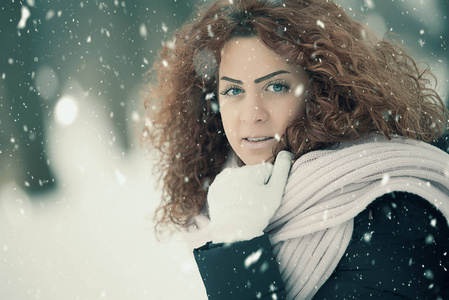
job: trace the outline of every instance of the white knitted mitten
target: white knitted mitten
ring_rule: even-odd
[[[287,151],[281,151],[276,158],[274,166],[270,163],[264,163],[256,165],[244,166],[240,168],[228,168],[223,170],[215,179],[209,188],[207,199],[211,221],[209,225],[213,243],[229,243],[246,240],[262,235],[270,220],[279,206],[281,201],[291,165],[293,155]]]

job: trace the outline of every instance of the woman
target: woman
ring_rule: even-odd
[[[370,31],[348,17],[340,7],[327,0],[218,0],[212,6],[200,9],[191,22],[182,27],[171,42],[165,44],[154,67],[158,79],[149,87],[146,101],[151,121],[149,132],[153,145],[162,153],[156,170],[161,174],[164,189],[162,203],[156,215],[156,228],[159,233],[181,228],[194,248],[195,257],[210,299],[354,299],[377,298],[443,299],[449,296],[448,254],[449,180],[449,155],[426,143],[437,140],[447,128],[448,114],[439,96],[429,85],[431,74],[418,69],[414,61],[399,48],[376,38]]]

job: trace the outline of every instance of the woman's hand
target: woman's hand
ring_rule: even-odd
[[[291,165],[293,155],[287,151],[281,151],[277,156],[274,166],[270,163],[263,163],[256,165],[246,166],[239,168],[229,168],[222,171],[215,179],[209,188],[207,199],[211,221],[210,225],[210,231],[213,243],[230,243],[238,241],[249,240],[255,237],[262,235],[270,220],[279,206],[281,201]]]

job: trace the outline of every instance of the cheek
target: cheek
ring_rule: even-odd
[[[302,113],[302,107],[297,99],[290,100],[292,101],[287,101],[284,105],[280,105],[273,111],[272,116],[275,123],[273,124],[276,129],[276,133],[280,135],[284,134],[286,129],[288,125],[299,117]]]
[[[290,107],[288,114],[289,114],[289,120],[290,122],[296,119],[302,115],[303,114],[302,109],[303,111],[303,107],[300,103],[296,103],[295,105]]]
[[[224,129],[226,134],[229,135],[234,131],[233,129],[235,121],[235,114],[228,108],[230,107],[221,107],[220,110],[221,117],[222,123]]]
[[[282,123],[290,123],[302,114],[303,106],[303,100],[300,100],[294,97],[287,99],[286,100],[283,104],[278,106],[277,109],[278,110],[276,119],[281,120],[282,120]]]

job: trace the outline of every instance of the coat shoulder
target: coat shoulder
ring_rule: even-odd
[[[396,192],[382,195],[374,201],[354,219],[354,230],[352,239],[344,255],[330,279],[322,286],[317,295],[318,299],[362,299],[369,297],[377,296],[383,299],[401,299],[405,298],[422,299],[449,299],[449,258],[448,254],[449,244],[449,229],[447,220],[430,202],[414,194],[403,192]],[[335,298],[336,292],[344,298]]]

